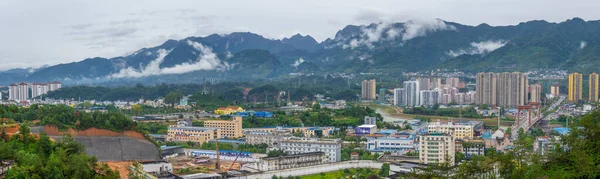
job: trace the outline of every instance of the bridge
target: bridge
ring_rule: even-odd
[[[516,120],[512,127],[511,135],[515,140],[518,136],[518,132],[521,128],[525,131],[527,131],[543,118],[541,114],[541,107],[539,102],[530,102],[529,105],[519,106],[517,108],[517,115]]]

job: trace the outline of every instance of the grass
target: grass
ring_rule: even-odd
[[[348,176],[355,175],[353,176],[360,175],[364,175],[364,177],[366,177],[372,175],[377,175],[379,171],[378,169],[370,169],[371,172],[367,172],[368,169],[364,169],[360,168],[362,169],[348,169],[349,172],[344,172],[344,170],[340,170],[331,172],[317,174],[302,176],[299,178],[304,179],[344,179]]]

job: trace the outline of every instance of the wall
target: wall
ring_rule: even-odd
[[[348,161],[344,162],[332,163],[321,165],[317,165],[308,167],[304,167],[291,169],[272,171],[260,173],[248,176],[234,177],[229,177],[231,178],[250,179],[254,179],[271,178],[273,175],[285,177],[290,176],[298,176],[316,174],[323,172],[328,172],[352,168],[369,168],[380,169],[383,163],[374,161],[366,160],[357,160],[355,161]],[[390,165],[390,171],[401,171],[400,167],[394,165]]]

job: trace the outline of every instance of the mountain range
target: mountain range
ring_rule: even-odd
[[[438,19],[427,21],[409,21],[401,23],[374,23],[367,25],[349,25],[337,32],[335,37],[319,42],[309,35],[304,36],[299,34],[283,39],[271,39],[249,32],[239,32],[223,35],[214,34],[204,37],[190,37],[178,40],[169,40],[157,46],[140,49],[134,53],[124,56],[109,58],[95,57],[76,62],[61,64],[34,69],[14,69],[0,72],[0,86],[16,82],[61,81],[67,84],[93,84],[117,82],[125,83],[136,82],[199,82],[207,78],[215,79],[238,80],[279,78],[291,73],[309,73],[322,74],[336,72],[347,73],[370,72],[382,72],[396,74],[409,71],[422,71],[438,69],[456,69],[467,72],[492,71],[524,71],[538,69],[557,68],[573,71],[591,72],[600,64],[600,21],[585,21],[579,18],[574,18],[558,23],[535,20],[508,26],[492,26],[485,24],[470,26]]]

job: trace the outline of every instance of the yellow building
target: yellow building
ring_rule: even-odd
[[[598,94],[598,89],[599,75],[595,73],[593,73],[589,75],[589,101],[592,102],[598,102],[599,97]]]
[[[361,95],[361,99],[364,100],[375,100],[376,98],[376,80],[374,79],[370,80],[363,80],[362,82]]]
[[[221,136],[221,132],[218,128],[202,127],[189,127],[172,125],[168,127],[167,141],[180,142],[187,142],[189,141],[201,144],[202,143],[207,142],[213,139],[217,138],[217,136]]]
[[[581,100],[582,98],[582,74],[576,73],[570,73],[568,77],[568,101],[572,101],[570,102]]]
[[[240,116],[235,116],[230,120],[210,120],[204,121],[204,126],[207,127],[217,128],[220,129],[222,138],[238,138],[243,136],[242,131],[242,117]]]
[[[246,111],[242,108],[237,106],[229,106],[225,108],[219,108],[214,111],[215,114],[222,115],[227,115],[234,114],[238,112],[242,112]]]
[[[439,133],[431,133],[419,136],[419,143],[420,141],[419,150],[419,162],[425,164],[438,164],[447,162],[451,167],[456,163],[454,162],[455,156],[455,138],[451,135]]]
[[[430,123],[428,126],[428,132],[433,133],[437,133],[448,134],[452,136],[457,139],[472,139],[474,136],[474,131],[473,126],[469,125],[462,125],[454,124],[451,122],[446,123],[448,124],[443,124],[439,122],[434,122],[436,123]]]

